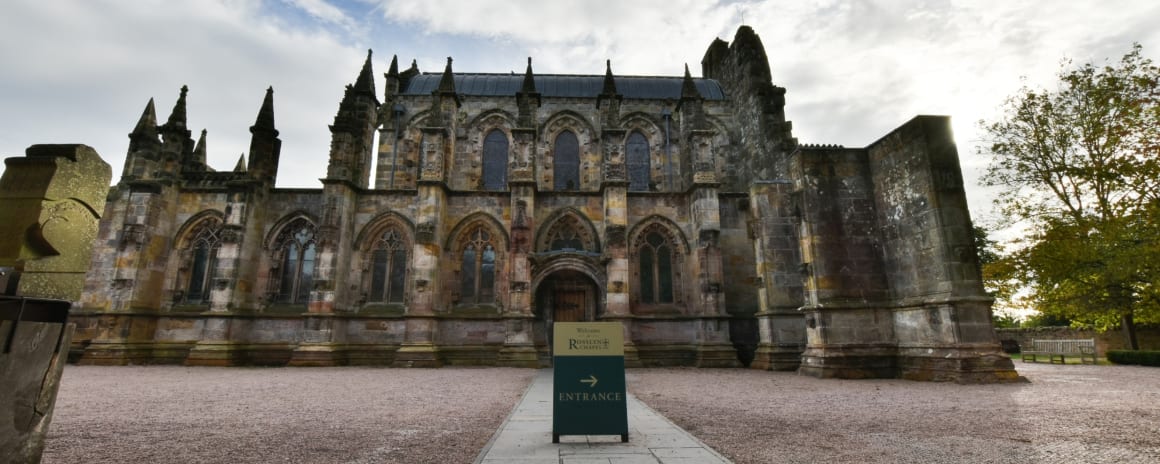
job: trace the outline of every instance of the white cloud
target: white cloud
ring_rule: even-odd
[[[735,28],[740,5],[690,0],[651,0],[627,2],[616,0],[565,0],[561,1],[495,0],[470,1],[436,0],[419,2],[403,0],[381,0],[379,9],[387,20],[414,24],[427,35],[450,34],[489,39],[529,53],[535,58],[536,72],[582,74],[603,72],[605,59],[611,59],[614,71],[620,74],[673,74],[681,72],[686,61],[695,67],[709,42],[719,34],[730,33]],[[520,63],[490,62],[483,56],[476,71],[504,72]]]
[[[149,98],[155,98],[159,119],[166,120],[182,85],[189,85],[188,122],[195,139],[202,128],[208,129],[209,164],[219,170],[232,169],[240,153],[248,151],[250,131],[267,86],[274,86],[276,119],[284,144],[279,186],[317,186],[318,171],[324,170],[329,146],[327,125],[334,114],[345,84],[354,80],[365,54],[321,30],[303,31],[289,30],[262,11],[260,5],[247,2],[167,1],[148,5],[132,2],[59,1],[39,2],[34,0],[8,4],[1,22],[0,58],[7,68],[0,81],[0,154],[17,156],[30,144],[80,142],[94,146],[119,175],[127,145],[127,137]]]
[[[248,150],[249,131],[266,86],[274,86],[277,124],[284,142],[279,185],[317,187],[329,149],[328,129],[345,85],[354,79],[369,46],[379,51],[373,62],[380,77],[391,53],[398,53],[403,67],[415,56],[424,71],[441,71],[446,55],[454,56],[457,72],[520,72],[529,54],[538,73],[600,74],[609,58],[616,74],[676,75],[687,62],[695,76],[707,45],[717,36],[729,41],[741,21],[754,27],[766,47],[774,83],[788,89],[786,111],[801,142],[865,146],[917,114],[952,115],[965,177],[977,180],[984,160],[974,155],[977,119],[993,117],[1004,98],[1018,90],[1021,75],[1032,85],[1052,85],[1062,56],[1080,61],[1118,59],[1137,40],[1152,57],[1160,47],[1160,33],[1153,20],[1160,16],[1160,3],[1125,1],[1034,2],[933,0],[795,2],[667,0],[475,0],[365,0],[334,2],[321,0],[211,1],[18,0],[5,3],[0,29],[0,155],[16,156],[33,143],[83,142],[94,146],[119,173],[129,133],[148,98],[155,96],[160,119],[167,117],[181,85],[189,84],[189,124],[194,133],[208,127],[211,165],[230,170],[241,152]],[[968,186],[976,218],[990,210],[988,191]]]

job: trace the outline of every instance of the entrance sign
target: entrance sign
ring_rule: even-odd
[[[560,435],[620,435],[622,442],[628,442],[627,408],[624,363],[623,325],[619,322],[555,322],[553,334],[554,376],[553,387],[553,443],[559,443]]]

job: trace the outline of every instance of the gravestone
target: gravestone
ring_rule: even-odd
[[[6,168],[0,180],[0,271],[3,275],[0,299],[0,458],[6,463],[35,463],[40,461],[73,328],[67,321],[70,302],[79,299],[111,178],[111,169],[92,148],[84,145],[35,145],[26,150],[26,156],[5,159]]]

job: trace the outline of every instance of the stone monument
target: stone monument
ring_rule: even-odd
[[[39,463],[74,326],[66,322],[71,303],[80,297],[111,175],[111,169],[92,148],[84,145],[34,145],[27,150],[26,156],[5,159],[6,168],[0,180],[0,269],[0,375],[0,455],[5,463]]]

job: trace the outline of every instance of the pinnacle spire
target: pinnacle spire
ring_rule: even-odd
[[[398,77],[398,66],[397,55],[393,55],[389,68],[388,72],[386,74],[387,77]]]
[[[532,67],[532,58],[528,56],[528,62],[524,78],[522,83],[521,92],[524,93],[535,93],[536,89]]]
[[[180,90],[180,95],[169,117],[165,126],[172,128],[177,128],[184,129],[186,126],[186,98],[188,91],[188,86],[183,85]]]
[[[260,131],[272,132],[276,137],[278,132],[275,128],[274,120],[273,97],[273,90],[271,85],[267,90],[262,104],[256,119],[255,123],[251,128],[251,132]]]
[[[371,57],[372,59],[372,50],[368,49],[367,57],[354,85],[354,90],[361,92],[368,92],[374,95],[375,89],[373,75]]]
[[[206,142],[207,130],[203,129],[197,142],[193,152],[193,160],[200,165],[205,165],[206,155],[207,150],[206,147]]]
[[[439,84],[438,88],[438,92],[455,93],[454,77],[452,69],[452,57],[448,57],[446,66]]]
[[[233,170],[235,172],[246,172],[246,162],[245,155],[243,152],[239,157],[238,161],[235,166]]]
[[[129,135],[130,141],[129,152],[133,152],[141,148],[141,143],[158,143],[159,139],[157,129],[157,121],[154,103],[154,99],[150,98],[138,122],[133,130]]]
[[[695,83],[692,78],[689,69],[687,62],[685,65],[684,75],[682,84],[681,99],[690,98],[700,98],[701,95],[697,88]]]
[[[611,69],[610,59],[606,61],[606,73],[604,77],[602,93],[604,95],[617,95],[617,90],[614,78]]]
[[[152,135],[155,140],[156,138],[156,130],[157,122],[155,108],[153,98],[150,98],[137,124],[130,135],[131,137],[137,135]]]

